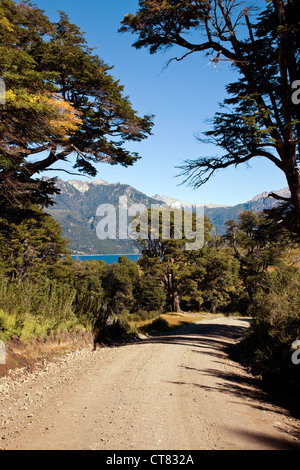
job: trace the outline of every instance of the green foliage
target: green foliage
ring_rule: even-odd
[[[105,297],[106,307],[110,315],[114,315],[118,316],[125,310],[133,311],[135,302],[134,293],[139,277],[137,265],[125,257],[119,257],[119,263],[115,263],[107,268],[105,276],[103,278],[103,287],[105,291]]]
[[[87,328],[91,328],[100,310],[102,298],[101,285],[96,277],[101,269],[101,265],[85,267],[84,263],[78,270],[67,248],[67,241],[61,237],[61,227],[49,215],[44,213],[40,208],[33,206],[26,211],[16,211],[15,213],[2,215],[0,219],[1,228],[0,235],[1,242],[0,249],[0,306],[6,319],[2,326],[2,334],[6,336],[19,335],[23,338],[43,331],[46,335],[61,328],[72,329],[76,326],[82,325]],[[32,323],[32,329],[28,328]]]
[[[168,322],[164,318],[160,317],[158,317],[150,323],[141,328],[143,332],[148,333],[155,332],[153,333],[157,332],[162,333],[160,332],[165,332],[169,331],[170,328]]]
[[[234,251],[236,257],[240,263],[240,276],[245,290],[239,301],[239,305],[244,304],[243,308],[252,318],[250,334],[245,342],[252,357],[251,361],[254,372],[266,375],[279,375],[297,379],[294,367],[291,360],[291,345],[300,335],[300,276],[298,268],[287,263],[294,261],[289,254],[297,245],[287,230],[264,213],[255,214],[249,211],[240,214],[239,223],[232,221],[227,221],[227,233],[225,238]]]
[[[234,250],[236,258],[240,261],[240,276],[251,299],[262,282],[262,277],[271,267],[273,268],[281,264],[289,249],[297,245],[291,237],[288,231],[265,213],[255,213],[251,211],[244,211],[239,216],[239,222],[227,221],[227,231],[225,238]]]
[[[251,331],[246,343],[254,358],[252,365],[255,371],[264,374],[274,374],[297,379],[299,385],[299,373],[291,359],[292,352],[291,347],[294,341],[300,339],[300,276],[299,269],[283,265],[278,269],[271,273],[265,273],[263,280],[263,284],[256,293],[251,304],[250,312],[253,318],[251,325]]]
[[[239,262],[233,258],[231,250],[218,249],[210,246],[213,240],[210,232],[212,228],[210,221],[204,217],[204,247],[196,250],[186,250],[187,241],[184,237],[180,239],[175,239],[174,234],[177,229],[171,222],[170,232],[173,238],[153,240],[154,239],[142,240],[140,242],[143,255],[139,263],[143,271],[152,275],[152,284],[149,277],[149,286],[156,283],[156,295],[159,300],[162,286],[164,287],[166,301],[165,306],[166,310],[178,312],[183,308],[199,311],[206,308],[214,312],[218,309],[223,309],[229,306],[234,297],[238,295],[240,281],[238,276]]]
[[[247,342],[255,358],[254,365],[265,373],[295,373],[291,363],[290,346],[300,335],[300,278],[298,269],[287,265],[288,260],[293,261],[291,255],[287,259],[287,250],[295,247],[295,241],[288,237],[288,232],[264,214],[255,214],[249,211],[242,213],[238,223],[228,220],[226,236],[214,239],[210,234],[211,224],[205,219],[204,247],[197,250],[186,250],[186,239],[147,240],[142,242],[143,255],[137,263],[123,256],[119,258],[119,262],[109,265],[102,261],[73,262],[68,251],[59,226],[51,217],[36,206],[28,206],[27,210],[1,215],[0,274],[0,339],[6,341],[14,335],[27,342],[38,335],[46,338],[56,332],[81,328],[94,331],[95,341],[112,342],[136,334],[131,322],[155,319],[152,323],[146,326],[144,332],[169,331],[169,323],[159,316],[163,311],[176,310],[223,312],[227,313],[243,308],[242,313],[246,312],[252,316],[251,334]]]
[[[105,294],[102,285],[102,278],[106,270],[106,266],[105,262],[91,260],[88,262],[75,262],[74,285],[76,295],[74,308],[76,316],[81,322],[87,322],[94,326],[97,322],[106,323],[107,318],[104,313],[103,308]]]
[[[256,13],[251,2],[244,4],[236,0],[222,2],[217,0],[175,2],[171,0],[158,1],[152,0],[140,0],[138,12],[126,15],[122,23],[121,31],[135,33],[139,39],[132,45],[138,49],[144,47],[150,49],[150,54],[176,46],[177,52],[181,47],[184,55],[173,58],[179,62],[191,54],[203,53],[210,56],[211,63],[217,68],[219,61],[228,61],[239,76],[239,80],[227,86],[228,97],[222,104],[212,120],[212,127],[198,140],[220,147],[221,156],[209,155],[200,156],[197,160],[187,160],[181,169],[185,181],[196,187],[204,184],[219,170],[249,162],[252,158],[263,157],[272,162],[286,177],[291,193],[291,199],[282,198],[285,205],[289,205],[290,209],[284,208],[272,213],[288,228],[296,233],[300,234],[300,180],[299,173],[300,151],[299,141],[300,133],[300,107],[294,104],[292,98],[292,84],[299,79],[299,64],[300,36],[299,31],[300,9],[298,0],[285,1],[273,0],[261,14]]]
[[[159,316],[160,312],[159,310],[148,310],[138,309],[132,313],[131,313],[129,319],[128,317],[128,321],[136,322],[145,321],[157,318]]]
[[[164,309],[166,302],[166,294],[163,279],[163,269],[159,258],[142,257],[139,262],[142,272],[135,290],[136,304],[135,303],[137,309],[148,312],[153,311],[161,311]],[[146,319],[142,314],[140,319]]]
[[[148,273],[141,276],[137,287],[135,291],[136,299],[136,305],[141,309],[148,311],[154,310],[155,311],[162,311],[164,307],[166,300],[166,296],[163,285],[161,279],[153,277],[150,273]]]
[[[50,278],[61,279],[68,276],[70,272],[70,267],[72,263],[69,250],[67,248],[67,242],[62,236],[62,230],[59,224],[53,219],[42,211],[39,207],[32,206],[25,211],[16,211],[12,213],[3,213],[0,217],[0,269],[6,273],[12,280],[17,279],[24,279],[25,277],[46,276]]]
[[[220,249],[213,247],[205,247],[199,254],[195,267],[197,275],[192,274],[193,278],[197,280],[197,286],[194,292],[196,299],[201,307],[207,305],[212,313],[216,313],[216,311],[223,311],[233,302],[235,298],[241,294],[241,288],[239,274],[239,261],[232,256],[231,250]]]
[[[54,186],[54,180],[40,181],[35,176],[48,169],[56,162],[65,162],[68,156],[76,155],[73,167],[82,173],[94,176],[98,173],[94,164],[101,162],[129,166],[135,163],[139,157],[138,153],[127,151],[126,146],[128,141],[138,142],[146,138],[151,134],[152,120],[150,116],[139,117],[133,109],[128,97],[124,95],[123,87],[110,74],[111,67],[104,63],[88,46],[83,34],[77,26],[71,23],[65,13],[59,12],[58,22],[51,22],[41,9],[27,2],[17,2],[10,0],[3,0],[0,6],[0,75],[6,85],[6,104],[0,108],[0,180],[1,184],[0,203],[6,206],[23,206],[24,202],[39,203],[47,206],[52,204],[51,196],[57,192]]]
[[[185,227],[184,221],[185,217],[184,211],[174,209],[170,210],[166,209],[156,218],[159,222],[157,228],[158,232],[154,239],[154,234],[149,234],[148,238],[139,240],[138,242],[143,255],[140,261],[140,265],[145,273],[150,272],[153,276],[153,282],[157,282],[158,279],[164,287],[166,299],[166,304],[165,309],[180,312],[181,310],[180,304],[182,294],[182,281],[190,272],[194,265],[194,259],[199,250],[188,250],[187,245],[191,240],[186,237],[186,232],[191,231],[191,227]],[[197,217],[196,214],[192,214],[192,229],[194,233],[201,232],[201,237],[200,244],[207,242],[211,239],[210,231],[212,227],[208,218]],[[152,219],[154,213],[149,210],[145,217]],[[169,226],[168,235],[164,235],[167,226],[166,217],[167,217]],[[157,283],[158,294],[161,289]],[[203,232],[198,229],[203,226]]]
[[[6,279],[2,277],[0,280],[0,335],[2,340],[15,336],[19,337],[25,341],[36,336],[46,337],[53,333],[65,330],[71,331],[79,327],[86,326],[81,324],[75,315],[73,306],[76,293],[74,288],[68,285],[64,285],[54,280],[50,281],[48,278],[40,279],[38,283],[28,279],[17,282],[10,282]]]

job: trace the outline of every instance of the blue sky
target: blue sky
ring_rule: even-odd
[[[177,168],[187,159],[195,159],[201,156],[215,155],[219,154],[219,149],[199,143],[194,136],[208,128],[207,120],[212,117],[225,96],[225,85],[236,79],[229,64],[223,63],[216,69],[209,65],[209,60],[197,53],[180,62],[173,62],[167,69],[163,68],[168,59],[175,56],[175,50],[171,49],[168,53],[151,55],[146,49],[138,51],[131,46],[136,37],[129,34],[121,34],[117,32],[125,14],[137,12],[138,0],[52,0],[36,0],[32,2],[44,11],[53,20],[59,19],[56,10],[62,10],[69,16],[71,21],[82,29],[90,47],[98,47],[96,52],[105,62],[115,67],[111,73],[125,88],[125,94],[129,96],[133,107],[140,115],[155,114],[153,135],[143,142],[136,144],[129,144],[126,148],[138,152],[142,158],[132,168],[125,168],[103,164],[97,166],[99,173],[95,179],[102,179],[111,183],[126,183],[151,196],[155,194],[171,196],[187,203],[233,205],[250,200],[256,195],[264,191],[277,190],[287,186],[284,176],[274,165],[263,158],[252,160],[249,168],[245,165],[221,171],[207,183],[197,190],[182,184],[182,179],[177,176],[179,172]],[[74,178],[64,173],[56,173],[64,180]],[[55,172],[51,171],[48,176],[53,177]]]

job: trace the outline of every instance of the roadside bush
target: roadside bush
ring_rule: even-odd
[[[160,313],[157,311],[153,310],[149,311],[141,309],[138,310],[132,314],[131,314],[129,319],[132,321],[145,321],[157,318],[158,317]]]
[[[46,338],[50,336],[54,333],[59,333],[65,331],[74,331],[80,328],[84,328],[78,322],[76,318],[71,318],[59,321],[52,317],[48,318],[43,316],[26,314],[14,314],[5,312],[0,309],[0,340],[7,341],[14,337],[21,339],[25,343],[37,337],[42,338]]]
[[[72,283],[61,283],[56,280],[40,277],[37,281],[29,279],[11,282],[3,276],[0,279],[0,340],[7,340],[13,337],[18,337],[25,341],[38,336],[43,337],[47,336],[53,333],[67,330],[72,331],[78,327],[92,328],[92,320],[91,313],[94,313],[92,308],[88,309],[87,307],[93,307],[95,302],[91,293],[86,299],[86,296],[80,295]],[[85,314],[81,311],[85,308]]]
[[[255,295],[249,311],[253,318],[250,333],[245,343],[253,355],[253,367],[263,375],[277,375],[289,377],[296,379],[300,384],[299,371],[291,361],[291,346],[294,341],[300,338],[300,273],[297,268],[282,266],[281,269],[264,275],[262,286]]]
[[[161,332],[165,332],[169,330],[169,325],[167,321],[164,318],[160,317],[148,324],[141,328],[142,331],[147,332],[156,332],[154,331]]]
[[[110,344],[114,342],[118,342],[119,340],[126,339],[131,336],[135,334],[127,320],[126,315],[124,317],[120,316],[117,318],[110,324],[103,325],[95,331],[94,343],[95,345],[98,343]]]
[[[50,317],[54,316],[57,318],[66,318],[73,315],[73,304],[76,292],[74,288],[67,284],[62,284],[55,280],[50,280],[46,278],[39,278],[38,282],[27,279],[20,281],[10,282],[3,277],[0,280],[0,307],[8,313],[30,314]]]
[[[145,311],[162,311],[166,303],[166,293],[163,285],[160,279],[150,273],[146,273],[140,277],[139,281],[135,290],[136,305],[139,309],[140,312]],[[147,318],[143,319],[149,319],[149,314]]]

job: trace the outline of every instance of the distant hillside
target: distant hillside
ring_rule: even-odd
[[[219,206],[210,204],[208,205],[204,205],[204,214],[210,219],[214,226],[214,229],[216,233],[223,235],[226,231],[224,223],[228,220],[232,219],[234,220],[238,220],[239,213],[248,210],[256,212],[271,208],[277,205],[278,201],[271,197],[268,197],[269,192],[265,192],[256,196],[251,200],[245,203],[242,203],[235,206]],[[192,208],[196,204],[186,204],[176,199],[163,196],[156,195],[152,197],[165,203],[175,208],[179,208],[184,205],[185,208]],[[279,195],[286,197],[290,197],[290,192],[288,188],[286,188],[275,192]],[[202,207],[203,205],[197,205]]]
[[[57,184],[61,193],[54,198],[55,206],[46,210],[62,225],[64,237],[69,240],[69,247],[74,253],[91,254],[125,254],[134,253],[138,251],[134,242],[127,240],[99,240],[96,234],[97,219],[96,214],[97,208],[102,204],[111,204],[118,207],[120,197],[127,196],[128,204],[142,204],[149,208],[151,204],[166,204],[176,208],[188,206],[177,199],[157,195],[149,197],[129,185],[117,183],[110,184],[102,180],[91,182],[72,180],[66,182],[58,179]],[[225,234],[225,221],[231,219],[237,220],[240,212],[247,210],[259,211],[273,207],[279,202],[269,197],[267,192],[256,196],[250,201],[234,206],[222,206],[208,205],[204,206],[205,214],[212,221],[215,231],[220,234]],[[284,189],[276,192],[285,197],[289,197],[289,189]],[[194,205],[190,204],[190,209]]]
[[[157,204],[157,201],[138,191],[131,186],[118,183],[116,184],[110,184],[101,180],[94,182],[84,182],[75,180],[71,180],[66,182],[58,179],[57,186],[62,192],[54,197],[55,205],[47,210],[61,225],[63,229],[63,236],[69,240],[69,247],[74,253],[95,254],[124,254],[135,253],[138,251],[134,242],[127,240],[99,240],[96,234],[97,219],[96,214],[97,208],[103,204],[111,204],[117,207],[119,203],[119,198],[126,195],[128,199],[128,205],[135,204],[143,204],[148,207],[152,204]]]
[[[278,205],[278,200],[268,196],[269,192],[265,192],[256,196],[251,200],[245,203],[230,207],[217,207],[213,208],[207,207],[205,209],[205,215],[210,218],[212,222],[217,233],[223,235],[225,232],[225,227],[224,223],[229,219],[238,220],[239,213],[248,210],[255,212],[259,212],[264,210],[269,209]],[[286,188],[275,192],[284,197],[289,197],[290,195],[288,188]]]

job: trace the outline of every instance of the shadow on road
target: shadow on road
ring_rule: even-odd
[[[282,438],[276,438],[260,432],[259,431],[251,432],[244,429],[236,428],[235,433],[239,438],[242,437],[246,438],[247,442],[251,442],[258,443],[265,446],[266,449],[282,450],[299,451],[300,449],[300,443],[299,445],[295,439],[294,443],[286,439]]]
[[[188,344],[202,348],[206,346],[209,346],[213,349],[217,347],[221,347],[227,344],[232,344],[233,341],[237,341],[244,337],[247,330],[246,323],[250,320],[242,320],[245,321],[245,326],[235,326],[223,324],[211,323],[192,324],[170,333],[158,336],[153,336],[146,340],[145,342],[171,343],[185,346]]]
[[[246,403],[251,408],[255,408],[265,412],[282,412],[282,407],[295,418],[300,419],[300,409],[294,398],[288,397],[286,393],[283,394],[271,384],[265,382],[249,373],[241,374],[241,352],[239,346],[241,340],[246,334],[249,321],[244,319],[239,325],[223,324],[215,322],[190,325],[175,332],[160,336],[153,336],[142,343],[154,343],[173,344],[192,347],[193,352],[200,355],[210,355],[213,359],[213,364],[217,364],[215,369],[199,369],[183,366],[186,370],[196,371],[201,376],[212,376],[217,380],[214,387],[204,385],[200,383],[178,382],[172,382],[181,386],[190,385],[201,388],[207,391],[215,391],[229,396],[231,400],[247,397]],[[299,427],[295,427],[290,433],[295,439],[295,445],[291,445],[291,449],[300,449],[300,432]],[[259,439],[269,443],[273,438],[261,435],[253,436],[252,439]],[[230,361],[230,373],[226,372],[220,365],[224,365],[224,360]]]

